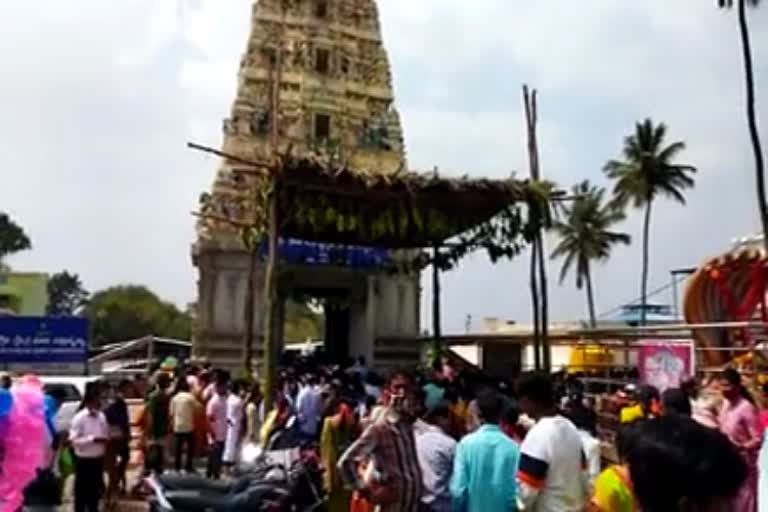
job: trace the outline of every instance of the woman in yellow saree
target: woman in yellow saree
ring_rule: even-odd
[[[627,456],[632,447],[632,439],[636,425],[623,425],[617,436],[617,446],[620,464],[610,466],[601,473],[594,482],[593,494],[588,508],[588,512],[638,512],[630,475],[629,467],[626,463]]]
[[[327,512],[349,512],[352,495],[351,491],[345,489],[337,472],[337,466],[338,460],[355,438],[357,431],[357,425],[350,405],[342,400],[331,398],[335,403],[331,405],[334,414],[325,418],[323,424],[320,442],[320,457],[324,472],[323,477],[325,490],[327,494]]]
[[[604,470],[595,481],[594,488],[594,492],[591,502],[590,512],[636,512],[635,501],[629,477],[629,471],[627,466],[623,465],[614,465]]]

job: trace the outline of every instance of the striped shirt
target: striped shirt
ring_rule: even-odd
[[[353,443],[341,457],[338,464],[340,474],[345,484],[359,488],[369,487],[370,483],[362,481],[358,471],[360,464],[366,462],[373,462],[378,473],[376,480],[385,488],[391,499],[377,507],[378,512],[418,512],[422,491],[422,477],[417,454],[412,424],[387,415],[367,428],[358,440]]]

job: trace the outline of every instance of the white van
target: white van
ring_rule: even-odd
[[[55,419],[55,426],[58,432],[68,432],[73,418],[77,411],[84,395],[86,386],[89,382],[93,382],[99,380],[98,376],[83,377],[59,376],[40,376],[39,378],[43,385],[45,393],[49,393],[53,390],[60,390],[61,394],[65,399]]]

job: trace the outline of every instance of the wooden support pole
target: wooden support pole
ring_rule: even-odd
[[[551,349],[548,332],[548,315],[549,311],[548,304],[548,286],[546,270],[546,264],[544,240],[542,230],[537,234],[539,250],[537,255],[538,259],[540,300],[541,314],[540,313],[541,329],[542,359],[543,370],[549,373],[552,369],[551,360]]]
[[[536,369],[542,369],[547,372],[551,372],[551,350],[548,338],[548,287],[546,273],[546,254],[544,245],[543,228],[539,227],[532,240],[531,283],[531,290],[534,313],[534,346],[536,365]],[[538,120],[537,99],[537,93],[535,89],[529,92],[527,85],[523,85],[523,96],[525,109],[530,169],[530,176],[533,181],[540,181],[540,164],[537,140],[537,124]]]
[[[278,158],[272,171],[268,201],[268,255],[265,273],[264,294],[265,317],[263,343],[264,399],[265,411],[270,411],[274,404],[277,383],[276,378],[278,335],[282,330],[277,328],[279,301],[278,303],[277,279],[279,259],[278,246],[280,220],[278,216],[280,209],[280,194],[278,176],[282,171],[282,160]],[[276,156],[279,151],[279,118],[283,44],[283,35],[285,24],[285,6],[283,8],[280,30],[276,44],[275,59],[271,75],[271,113],[270,117],[271,127],[271,149]]]
[[[541,349],[540,316],[539,294],[537,274],[538,251],[539,249],[538,244],[534,241],[531,245],[530,274],[530,280],[529,284],[531,293],[532,305],[533,335],[534,370],[541,370]]]
[[[443,347],[442,342],[441,319],[441,289],[439,259],[440,255],[439,248],[439,244],[434,244],[433,249],[432,280],[432,312],[433,334],[433,349],[435,353],[433,364],[434,370],[439,370],[442,366],[442,351]]]
[[[533,335],[534,369],[538,371],[542,368],[541,362],[542,350],[540,294],[539,288],[538,267],[540,247],[538,243],[538,237],[534,235],[531,245],[530,278],[530,286],[532,305]],[[523,85],[523,92],[524,110],[526,119],[527,144],[529,160],[530,178],[534,181],[538,179],[538,154],[536,150],[535,135],[535,115],[534,106],[527,85]]]
[[[153,371],[155,359],[155,349],[154,336],[150,334],[147,338],[147,358],[146,367],[149,375]]]
[[[253,345],[254,341],[255,307],[255,290],[256,284],[255,279],[259,244],[253,240],[249,242],[254,246],[248,247],[248,260],[247,282],[244,311],[244,329],[245,327],[242,368],[246,378],[250,379],[253,375]]]
[[[255,160],[245,159],[232,154],[228,153],[206,146],[192,142],[187,142],[187,147],[199,151],[216,155],[232,162],[236,162],[251,167],[250,169],[235,169],[232,171],[239,173],[254,174],[263,175],[267,173],[270,163]]]
[[[277,293],[278,251],[278,191],[274,188],[270,191],[269,200],[268,252],[265,275],[265,292],[264,296],[265,316],[263,338],[264,348],[263,353],[264,395],[265,411],[270,411],[274,403],[276,388],[276,335],[278,331],[276,324],[278,301]]]

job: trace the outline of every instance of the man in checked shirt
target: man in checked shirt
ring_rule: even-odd
[[[338,465],[341,476],[346,484],[353,487],[375,505],[378,512],[418,512],[422,493],[422,478],[415,443],[413,430],[415,398],[415,384],[412,376],[401,370],[391,374],[387,385],[390,397],[389,407],[380,419],[368,427],[357,441],[350,446],[340,459]],[[365,477],[360,477],[360,464],[368,464]]]

